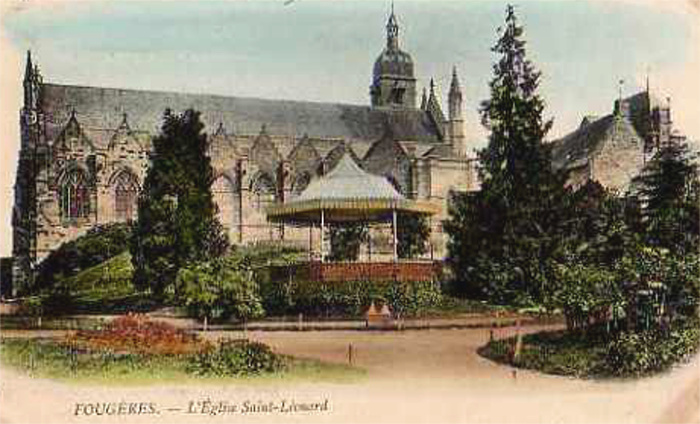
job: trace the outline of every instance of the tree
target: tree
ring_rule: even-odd
[[[154,138],[151,162],[139,200],[138,217],[131,243],[132,260],[135,268],[134,280],[138,286],[151,289],[156,296],[162,296],[168,288],[172,287],[179,269],[191,261],[203,260],[223,254],[228,246],[226,236],[216,218],[216,207],[212,195],[213,170],[207,152],[207,136],[203,131],[204,125],[201,121],[199,112],[189,109],[179,116],[166,109],[160,136]]]
[[[513,6],[509,5],[506,10],[505,26],[499,29],[501,36],[492,50],[501,57],[493,67],[494,77],[490,83],[491,98],[481,104],[482,123],[490,132],[488,146],[479,153],[481,186],[479,191],[469,195],[456,196],[450,208],[450,218],[444,227],[450,238],[448,245],[449,260],[464,293],[480,293],[498,301],[530,301],[540,299],[544,284],[546,284],[547,262],[557,251],[559,239],[554,230],[559,227],[565,195],[565,175],[552,169],[550,148],[542,143],[552,123],[543,118],[545,102],[537,93],[541,75],[526,57],[523,29],[518,23]]]
[[[330,252],[327,258],[332,261],[357,261],[362,243],[366,242],[368,237],[368,226],[364,223],[348,223],[346,224],[331,226],[329,230],[330,242]]]
[[[397,236],[398,242],[397,251],[399,258],[412,258],[424,254],[427,250],[427,244],[430,234],[430,229],[424,216],[412,214],[401,213],[397,215]]]
[[[679,142],[671,142],[662,146],[645,168],[640,176],[633,181],[638,185],[642,204],[642,219],[646,242],[650,245],[669,249],[673,254],[682,255],[698,251],[699,228],[698,205],[698,174],[696,165],[692,161],[687,144]]]
[[[209,261],[193,263],[180,269],[177,276],[177,289],[185,303],[194,315],[205,320],[205,326],[209,319],[234,317],[245,320],[262,316],[264,312],[258,286],[255,280],[253,271],[249,265],[239,257],[230,256]]]
[[[637,241],[629,220],[630,210],[636,206],[630,203],[628,199],[618,197],[613,193],[607,190],[597,181],[589,180],[586,184],[568,194],[560,225],[559,234],[561,241],[560,259],[573,259],[568,262],[583,263],[593,266],[603,266],[609,268],[627,252]]]

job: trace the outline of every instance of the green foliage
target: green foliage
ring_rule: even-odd
[[[494,67],[494,77],[490,84],[491,98],[481,104],[482,121],[490,133],[488,146],[479,153],[481,186],[478,192],[453,198],[449,210],[450,217],[443,227],[450,237],[448,244],[448,261],[464,294],[489,298],[494,301],[517,301],[525,304],[541,300],[543,287],[547,278],[546,262],[558,249],[560,240],[556,232],[559,227],[565,195],[564,185],[565,175],[554,171],[551,165],[551,151],[542,143],[552,123],[543,119],[544,101],[537,93],[540,74],[526,57],[523,29],[518,23],[512,6],[507,6],[505,26],[500,29],[501,36],[492,50],[500,56]]]
[[[118,223],[94,226],[85,234],[71,241],[64,243],[57,249],[52,251],[38,266],[35,289],[49,288],[63,279],[74,276],[84,270],[94,266],[122,253],[127,250],[131,233],[130,224]]]
[[[397,215],[397,236],[398,242],[397,251],[399,258],[414,258],[426,253],[428,247],[427,243],[430,236],[430,229],[428,225],[427,220],[424,216],[412,214],[401,213]]]
[[[180,268],[193,261],[199,261],[222,255],[227,250],[228,240],[216,218],[216,207],[212,197],[213,168],[207,153],[207,136],[203,131],[204,125],[200,119],[200,113],[190,109],[178,116],[166,110],[160,135],[153,139],[153,154],[138,207],[139,218],[134,230],[133,242],[130,247],[135,271],[135,282],[138,287],[150,289],[156,297],[161,297],[173,284]]]
[[[585,334],[565,331],[543,332],[523,336],[523,348],[516,364],[513,360],[513,354],[516,341],[516,337],[492,341],[477,351],[482,355],[495,361],[518,367],[538,370],[546,373],[579,377],[635,377],[663,371],[696,353],[700,344],[700,327],[696,319],[674,321],[666,330],[658,328],[638,333],[630,332],[608,332],[603,325],[594,326]]]
[[[329,283],[305,281],[288,281],[277,284],[278,294],[274,295],[278,300],[274,309],[268,309],[267,313],[271,315],[278,315],[302,313],[313,316],[361,316],[373,301],[386,302],[390,308],[395,314],[409,315],[420,315],[427,311],[439,307],[442,300],[442,295],[438,287],[431,282],[400,283],[394,282],[372,282],[368,281],[336,282]]]
[[[366,224],[362,223],[346,223],[346,224],[331,226],[329,230],[330,242],[330,252],[326,258],[331,261],[357,261],[362,243],[366,242],[368,237],[368,228]]]
[[[492,341],[478,350],[479,354],[495,361],[522,368],[538,370],[549,374],[579,377],[590,377],[606,375],[605,354],[610,337],[598,327],[594,327],[584,336],[580,334],[561,330],[524,335],[521,352],[516,364],[514,360],[514,354],[517,337],[512,337]]]
[[[635,249],[631,250],[616,264],[615,271],[618,277],[618,281],[628,297],[628,316],[632,319],[636,317],[639,322],[630,323],[630,325],[644,324],[643,327],[649,327],[652,321],[657,321],[663,309],[668,316],[695,316],[700,300],[700,260],[697,255],[690,254],[683,256],[676,255],[664,249],[639,246]],[[639,294],[646,294],[655,304],[643,306],[639,304]]]
[[[232,316],[238,319],[247,319],[259,317],[264,314],[258,288],[251,266],[240,257],[236,256],[223,257],[204,262],[196,262],[181,268],[178,274],[176,284],[176,294],[190,309],[195,316],[203,318],[226,318]]]
[[[634,182],[638,186],[642,209],[643,223],[646,241],[650,245],[669,249],[680,254],[697,252],[700,233],[698,202],[700,201],[697,169],[686,143],[672,142],[663,145]]]
[[[138,383],[154,383],[161,384],[168,381],[180,384],[184,381],[213,377],[227,377],[252,376],[282,372],[303,377],[324,378],[329,371],[337,376],[344,376],[337,367],[304,360],[291,360],[275,354],[266,346],[259,343],[243,341],[222,342],[220,347],[212,347],[208,354],[167,355],[163,354],[116,353],[107,350],[92,350],[80,349],[70,344],[58,343],[54,340],[34,339],[25,339],[3,339],[0,343],[0,349],[3,364],[36,375],[52,378],[115,384],[119,382]]]
[[[621,376],[638,376],[665,370],[677,362],[681,361],[697,352],[700,342],[700,324],[695,320],[679,321],[679,323],[666,330],[657,328],[637,333],[625,333],[609,344],[605,358],[608,370],[611,374]]]
[[[562,216],[559,232],[562,242],[559,256],[575,262],[582,262],[596,266],[611,266],[636,244],[638,237],[634,230],[634,212],[635,206],[630,199],[617,197],[614,193],[607,190],[597,181],[590,180],[575,191],[569,193],[566,199],[566,206],[562,211]]]
[[[284,362],[282,357],[274,353],[268,346],[261,343],[244,340],[231,340],[220,342],[216,348],[196,354],[189,361],[187,371],[193,374],[201,376],[243,376],[277,372],[284,368]]]
[[[595,319],[606,320],[610,318],[606,315],[611,311],[620,311],[624,303],[624,297],[613,273],[604,268],[579,264],[559,265],[555,269],[555,280],[558,285],[553,291],[552,299],[548,299],[554,308],[559,308],[564,312],[569,330],[586,329],[592,325]]]

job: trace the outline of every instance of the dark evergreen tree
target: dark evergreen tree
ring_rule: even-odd
[[[329,228],[330,244],[330,252],[327,259],[333,261],[357,261],[362,243],[366,242],[368,237],[368,226],[364,223],[347,223],[340,225],[334,225]]]
[[[615,262],[622,258],[626,252],[635,245],[636,238],[628,220],[630,206],[628,199],[618,197],[596,181],[590,180],[567,196],[567,204],[563,211],[559,234],[563,257],[558,259],[598,267],[611,268]]]
[[[211,195],[211,185],[213,181],[213,170],[207,152],[207,136],[204,132],[199,112],[188,110],[179,116],[166,110],[160,136],[154,138],[151,162],[139,201],[138,216],[131,248],[135,274],[135,282],[138,286],[151,289],[159,297],[174,283],[178,270],[189,262],[207,259],[220,255],[227,249],[228,242],[216,217],[216,206]]]
[[[642,219],[645,241],[650,245],[669,249],[672,254],[684,255],[697,252],[699,231],[698,202],[698,173],[686,143],[680,142],[671,142],[662,146],[645,168],[640,176],[635,179],[642,204]]]
[[[462,292],[486,295],[493,300],[505,302],[524,302],[538,300],[546,280],[547,262],[557,251],[559,238],[556,233],[562,214],[565,176],[552,170],[550,149],[543,142],[552,122],[543,118],[545,103],[537,92],[541,75],[526,57],[523,29],[518,23],[513,6],[509,5],[506,10],[505,26],[499,29],[500,37],[492,51],[500,57],[493,67],[494,77],[490,83],[491,98],[482,103],[481,112],[483,123],[490,133],[488,146],[479,153],[481,190],[473,194],[456,197],[450,210],[450,218],[444,227],[451,239],[448,243],[449,259]]]
[[[426,218],[420,215],[400,213],[397,217],[397,237],[398,241],[397,252],[399,258],[414,258],[427,252],[428,247],[427,243],[430,235],[430,230]]]

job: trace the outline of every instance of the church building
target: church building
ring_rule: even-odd
[[[400,26],[393,10],[386,25],[386,44],[373,66],[368,105],[247,98],[55,84],[45,80],[28,52],[24,80],[24,105],[20,113],[21,145],[16,179],[13,215],[13,272],[15,287],[31,284],[34,268],[54,249],[97,225],[136,219],[138,195],[149,165],[152,138],[158,134],[166,108],[178,113],[190,108],[200,111],[209,137],[209,151],[216,175],[212,188],[219,210],[219,217],[234,244],[280,241],[306,246],[317,234],[266,222],[265,206],[292,198],[313,180],[333,169],[343,155],[348,154],[366,171],[386,178],[407,198],[431,201],[443,210],[432,223],[435,257],[445,255],[439,220],[446,218],[447,201],[452,190],[462,191],[477,188],[476,164],[465,132],[464,99],[455,67],[447,96],[446,115],[433,80],[423,86],[421,100],[413,57],[400,47]]]

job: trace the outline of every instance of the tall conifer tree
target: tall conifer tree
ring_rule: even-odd
[[[645,168],[640,176],[635,179],[643,205],[642,210],[642,225],[646,242],[651,245],[669,249],[674,254],[684,255],[697,252],[699,235],[698,196],[698,174],[697,167],[693,162],[687,144],[680,142],[671,142],[662,146]]]
[[[135,283],[144,288],[149,288],[157,295],[161,295],[174,283],[178,270],[188,262],[201,260],[221,255],[229,245],[215,216],[216,208],[212,195],[213,169],[207,153],[207,136],[203,131],[204,125],[201,121],[199,112],[188,110],[179,116],[166,110],[160,136],[154,137],[151,161],[139,202],[138,217],[131,248],[135,272]]]
[[[448,245],[450,261],[456,274],[456,279],[465,283],[463,290],[471,294],[485,294],[493,300],[507,302],[537,300],[545,280],[545,265],[548,258],[555,253],[557,238],[553,233],[558,226],[557,222],[564,193],[564,175],[554,172],[551,165],[551,152],[543,142],[552,122],[543,118],[545,103],[537,92],[540,80],[540,74],[526,56],[523,28],[519,25],[513,6],[509,5],[506,10],[505,26],[499,28],[500,38],[491,50],[500,57],[493,67],[494,76],[490,84],[491,97],[481,104],[482,123],[490,132],[488,146],[479,153],[481,186],[480,192],[455,197],[446,229],[451,237]]]

